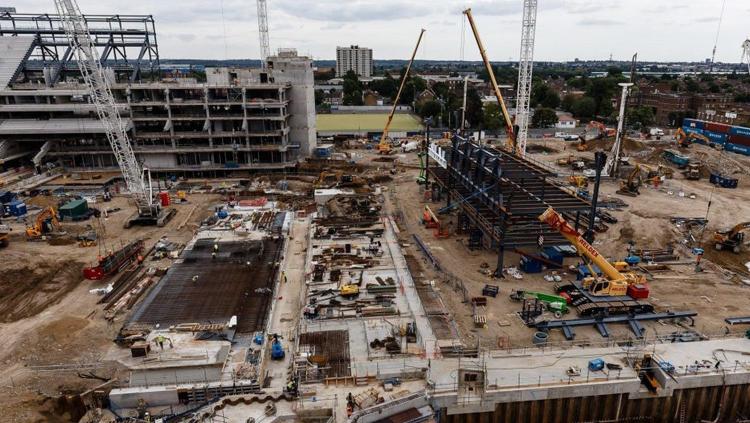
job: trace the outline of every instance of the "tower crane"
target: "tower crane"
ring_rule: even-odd
[[[532,87],[533,57],[535,38],[535,32],[537,9],[537,0],[524,0],[523,5],[522,28],[518,81],[516,109],[515,123],[518,127],[518,131],[516,139],[516,152],[521,156],[525,155],[528,132],[530,100]]]
[[[165,211],[154,200],[149,170],[138,163],[130,142],[125,124],[120,115],[110,88],[110,84],[105,74],[86,22],[75,0],[55,0],[55,5],[71,49],[76,52],[77,64],[88,89],[91,101],[94,105],[100,121],[104,127],[106,135],[122,174],[128,190],[135,200],[138,210],[138,214],[124,223],[126,228],[134,224],[156,224],[162,227],[171,217],[176,210]]]
[[[741,62],[742,61],[747,61],[748,65],[748,74],[750,74],[750,38],[744,41],[742,45],[743,53]]]
[[[473,18],[470,7],[462,12],[466,15],[476,41],[494,92],[497,99],[503,115],[507,136],[507,148],[513,152],[517,152],[516,135],[512,121],[507,109],[498,85],[490,62],[488,58]]]
[[[267,7],[266,0],[257,0],[257,11],[259,31],[261,68],[266,68],[267,64],[266,63],[267,59],[270,55],[270,49],[269,36],[267,12]]]
[[[378,150],[380,154],[390,154],[392,149],[391,141],[388,136],[390,126],[402,92],[409,75],[410,70],[414,60],[422,38],[425,31],[425,29],[421,29],[417,42],[400,84],[389,115],[378,145]]]

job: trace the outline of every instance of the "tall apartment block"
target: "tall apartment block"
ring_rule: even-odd
[[[336,77],[342,77],[350,70],[354,71],[359,77],[370,78],[374,72],[373,68],[372,49],[367,48],[356,45],[352,45],[349,47],[337,47],[336,56]]]
[[[175,76],[164,78],[159,75],[159,55],[154,21],[151,16],[109,16],[87,15],[86,19],[109,78],[137,156],[151,171],[192,176],[219,176],[242,170],[273,171],[295,166],[298,160],[310,154],[316,143],[313,68],[311,59],[297,55],[293,49],[268,58],[267,69],[206,68],[206,82],[194,78]],[[52,15],[1,13],[0,18],[0,163],[22,164],[31,160],[37,166],[51,162],[75,171],[114,169],[117,165],[77,67],[74,53],[68,45],[58,19]]]

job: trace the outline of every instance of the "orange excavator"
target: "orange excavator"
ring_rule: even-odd
[[[679,147],[686,148],[690,146],[694,141],[698,140],[710,146],[714,143],[707,137],[701,134],[695,133],[693,132],[687,133],[680,127],[675,134],[675,138],[677,143]]]
[[[26,228],[26,233],[27,239],[31,241],[43,239],[44,237],[52,235],[60,234],[60,223],[57,216],[57,211],[51,206],[42,210],[36,217],[33,225]]]

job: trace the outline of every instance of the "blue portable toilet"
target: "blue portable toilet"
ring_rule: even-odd
[[[541,262],[525,256],[522,256],[520,260],[520,264],[519,266],[521,270],[527,273],[539,273],[543,271],[543,266]]]
[[[24,202],[17,200],[13,200],[8,206],[8,210],[11,215],[16,217],[25,215],[27,212],[27,208]]]

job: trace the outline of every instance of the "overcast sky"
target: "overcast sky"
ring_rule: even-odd
[[[491,60],[518,60],[522,0],[478,0],[470,1],[422,0],[268,0],[271,50],[291,46],[317,59],[334,59],[336,45],[356,44],[372,48],[375,59],[408,59],[421,27],[427,29],[417,59],[480,60],[478,50],[467,24],[462,37],[462,10],[470,5]],[[629,60],[635,51],[643,61],[697,61],[710,57],[716,35],[723,0],[539,0],[536,39],[535,60],[608,59]],[[152,14],[155,18],[161,58],[193,58],[214,59],[257,58],[259,49],[255,0],[77,0],[84,14]],[[717,61],[739,62],[741,55],[740,45],[750,34],[750,0],[727,0],[716,55]],[[53,0],[0,0],[0,5],[14,6],[23,13],[54,13]],[[462,56],[462,38],[465,42]]]

